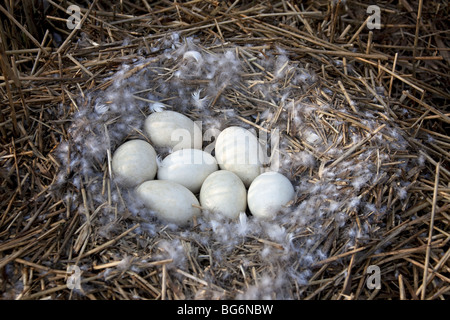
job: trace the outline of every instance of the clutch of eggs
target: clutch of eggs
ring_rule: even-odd
[[[229,219],[235,219],[248,208],[250,213],[256,218],[265,219],[272,219],[280,209],[290,203],[295,197],[294,187],[286,177],[276,172],[263,172],[263,164],[265,155],[257,137],[250,131],[237,126],[228,127],[217,136],[215,147],[215,157],[202,150],[202,134],[200,126],[184,115],[173,111],[154,112],[146,118],[144,128],[149,142],[142,140],[131,140],[124,143],[117,148],[112,157],[112,168],[116,181],[123,186],[134,189],[136,194],[148,209],[153,211],[160,220],[182,226],[191,223],[201,212],[200,208],[218,213]],[[173,151],[168,156],[158,163],[156,150],[161,148],[166,148]]]

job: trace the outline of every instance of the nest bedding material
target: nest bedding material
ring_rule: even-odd
[[[49,0],[46,19],[55,35],[32,33],[21,43],[12,34],[18,12],[29,8],[7,8],[8,23],[1,36],[10,35],[2,52],[3,69],[2,148],[2,214],[0,218],[0,289],[5,299],[445,299],[449,293],[448,200],[448,115],[445,110],[449,95],[446,85],[448,62],[445,33],[427,34],[430,29],[444,30],[447,7],[428,4],[417,15],[420,3],[403,1],[399,9],[389,2],[381,2],[383,27],[379,30],[363,28],[367,6],[354,2],[306,3],[299,7],[291,2],[251,3],[167,3],[137,8],[127,1],[109,11],[97,0],[81,12],[85,18],[79,31],[67,32],[56,17],[66,18],[62,5]],[[242,213],[237,221],[228,221],[208,211],[187,229],[161,223],[133,197],[132,191],[116,185],[109,165],[112,152],[124,141],[134,138],[146,139],[142,129],[145,115],[163,110],[176,110],[201,123],[204,131],[214,133],[234,124],[253,130],[267,141],[269,156],[273,150],[275,132],[280,133],[278,148],[279,169],[296,187],[296,200],[270,221],[260,221]],[[367,285],[369,266],[379,266],[381,285],[377,290]],[[56,34],[63,34],[66,39],[58,43]],[[162,157],[171,150],[157,150]]]

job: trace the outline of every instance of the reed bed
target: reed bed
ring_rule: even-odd
[[[450,298],[450,210],[449,65],[448,4],[424,1],[379,1],[381,28],[369,30],[368,4],[355,1],[156,1],[96,1],[75,3],[51,0],[23,2],[4,1],[0,8],[1,57],[0,168],[0,291],[2,299],[263,299],[418,299],[437,300]],[[271,223],[254,222],[249,216],[246,221],[224,222],[211,215],[186,229],[168,226],[143,213],[115,183],[109,165],[111,154],[123,140],[144,135],[139,119],[159,108],[177,109],[208,128],[221,129],[232,123],[269,134],[280,130],[280,169],[296,185],[297,199]],[[80,28],[68,29],[66,8],[73,3],[80,8]],[[370,287],[371,266],[377,266],[381,272],[379,288]],[[188,50],[202,53],[203,66],[184,55]],[[125,111],[123,105],[136,106]]]

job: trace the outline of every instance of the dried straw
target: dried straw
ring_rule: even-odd
[[[116,224],[110,240],[101,237],[100,211],[105,207],[114,207],[109,156],[101,166],[104,173],[102,194],[109,195],[109,202],[94,208],[88,177],[83,180],[81,191],[69,183],[63,193],[52,188],[63,164],[53,153],[63,141],[71,141],[68,132],[73,114],[84,107],[78,103],[90,92],[106,90],[113,82],[111,77],[121,66],[144,55],[148,62],[127,71],[124,77],[134,76],[144,68],[152,68],[160,55],[155,45],[175,32],[184,37],[195,36],[204,52],[218,52],[223,48],[233,48],[245,66],[240,87],[223,87],[211,101],[211,108],[221,111],[220,99],[228,100],[240,123],[269,132],[285,119],[288,124],[283,133],[292,154],[307,151],[322,165],[314,168],[289,168],[293,178],[308,177],[310,183],[317,183],[328,170],[350,160],[356,161],[365,149],[375,145],[372,140],[380,136],[394,144],[400,138],[408,142],[408,154],[386,148],[377,152],[389,154],[389,162],[367,158],[384,173],[373,185],[364,186],[358,193],[379,208],[386,207],[386,212],[373,227],[372,238],[349,245],[348,229],[364,229],[372,214],[349,210],[345,228],[340,228],[332,221],[325,221],[323,233],[327,235],[320,244],[327,252],[327,257],[313,263],[307,283],[293,282],[281,291],[270,292],[270,298],[320,299],[448,299],[450,294],[449,197],[450,176],[449,99],[448,4],[410,0],[377,2],[382,14],[381,30],[369,30],[365,4],[352,1],[307,1],[300,4],[290,1],[253,2],[203,1],[119,2],[93,1],[89,8],[81,8],[82,29],[67,30],[65,1],[49,1],[46,9],[41,1],[23,2],[4,1],[0,8],[0,60],[1,64],[0,91],[2,106],[0,114],[0,184],[0,298],[10,299],[231,299],[244,296],[250,287],[258,287],[277,266],[265,264],[260,253],[267,248],[280,255],[284,246],[268,238],[250,237],[232,249],[226,263],[217,265],[212,251],[221,244],[205,245],[163,226],[153,238],[137,232],[140,224],[115,207]],[[333,159],[302,139],[297,131],[292,110],[262,98],[254,89],[262,83],[273,81],[276,76],[256,60],[277,48],[285,50],[292,61],[300,61],[316,74],[318,80],[304,93],[312,104],[333,106],[306,120],[317,136],[336,142],[335,147],[344,150],[340,157]],[[161,243],[178,240],[188,266],[174,266],[174,259],[161,256]],[[423,163],[404,172],[401,180],[410,182],[403,197],[396,194],[397,167],[410,158]],[[381,289],[371,290],[366,284],[370,264],[381,269]],[[67,284],[74,265],[81,268],[81,290],[71,290]],[[377,115],[377,128],[369,128],[361,119],[367,110]],[[257,120],[268,107],[276,111],[266,124]],[[346,140],[351,129],[362,138],[356,144]],[[159,76],[168,78],[176,69],[155,70]],[[63,196],[83,194],[79,204]],[[300,239],[318,231],[310,229],[294,236]],[[399,136],[390,136],[386,127],[396,128]],[[291,80],[288,71],[283,79],[287,87]],[[165,97],[164,103],[170,104],[174,97]],[[193,87],[199,84],[194,81],[186,84]],[[80,204],[84,210],[73,210]]]

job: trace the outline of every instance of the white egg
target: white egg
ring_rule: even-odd
[[[266,172],[255,178],[248,190],[248,196],[247,200],[250,212],[257,218],[271,218],[284,206],[294,199],[295,193],[294,188],[289,180],[283,175],[277,172]]]
[[[203,182],[211,173],[218,170],[217,160],[210,154],[204,151],[196,149],[183,149],[174,152],[169,155],[159,164],[158,169],[157,178],[160,180],[168,180],[176,182],[184,186],[194,193],[198,193],[199,192]]]
[[[112,170],[117,181],[124,186],[131,187],[135,186],[145,181],[154,179],[157,171],[156,157],[156,153],[152,145],[142,140],[130,140],[118,147],[114,153],[112,159]]]
[[[185,187],[175,182],[163,180],[153,180],[144,182],[136,188],[136,193],[140,200],[144,203],[145,207],[155,212],[158,218],[166,222],[173,223],[180,225],[187,225],[193,220],[194,216],[198,216],[201,212],[198,207],[199,203],[194,194]]]
[[[245,186],[248,187],[253,180],[262,172],[262,165],[265,160],[263,150],[256,136],[250,131],[240,127],[233,126],[227,128],[221,132],[217,138],[215,146],[215,155],[220,168],[234,173],[243,181]]]
[[[202,132],[200,127],[185,115],[174,111],[162,111],[152,113],[146,118],[144,126],[145,132],[154,146],[157,147],[167,147],[172,148],[174,151],[189,148],[202,149]]]
[[[241,212],[245,212],[247,204],[247,195],[245,186],[239,177],[231,171],[223,170],[219,170],[209,175],[205,180],[200,191],[200,203],[203,208],[219,213],[229,218],[234,219],[238,217]]]

